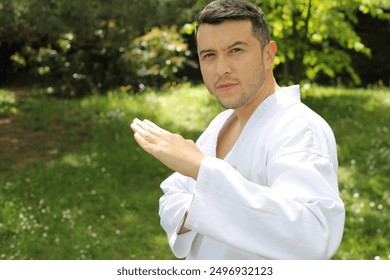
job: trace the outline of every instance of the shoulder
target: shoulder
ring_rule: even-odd
[[[272,136],[276,154],[280,155],[298,152],[307,152],[331,158],[336,158],[336,143],[333,131],[327,122],[318,114],[301,102],[297,102],[281,112],[274,118],[270,133]]]

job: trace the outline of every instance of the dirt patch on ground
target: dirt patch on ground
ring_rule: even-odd
[[[10,165],[10,167],[22,167],[27,163],[39,159],[47,159],[56,153],[55,142],[52,136],[54,132],[49,130],[47,131],[33,131],[22,127],[16,118],[0,118],[0,162]],[[51,150],[44,149],[44,147],[51,147]]]
[[[60,124],[53,124],[45,130],[35,130],[24,127],[20,120],[20,114],[25,114],[22,112],[17,113],[19,114],[5,117],[0,117],[0,169],[13,168],[21,168],[26,164],[41,159],[48,159],[54,156],[58,153],[58,149],[57,139],[65,134],[65,133]],[[7,89],[15,95],[16,99],[24,97],[29,94],[26,90]]]

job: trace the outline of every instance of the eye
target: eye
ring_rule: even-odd
[[[207,53],[203,55],[202,58],[203,59],[207,59],[205,60],[210,59],[214,56],[216,55],[213,53]]]
[[[242,49],[240,48],[234,48],[230,50],[230,53],[238,53],[242,52]]]

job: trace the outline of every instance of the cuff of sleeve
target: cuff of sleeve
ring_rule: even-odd
[[[214,208],[217,201],[225,197],[229,191],[223,187],[225,177],[224,173],[228,173],[237,172],[237,170],[227,163],[219,159],[211,157],[205,157],[202,162],[199,171],[196,185],[194,195],[184,226],[189,229],[199,232],[205,222],[204,219],[208,220],[211,218],[210,213],[214,213]]]
[[[193,241],[197,233],[193,231],[192,231],[187,232],[182,234],[178,234],[176,232],[171,238],[170,242],[169,243],[173,245],[171,247],[174,254],[177,258],[185,258],[189,253],[190,252]]]
[[[211,179],[210,176],[210,172],[212,172],[212,170],[217,168],[218,164],[221,162],[226,163],[219,159],[207,156],[202,160],[202,161],[201,165],[199,169],[198,176],[196,182],[195,193],[199,192],[201,190],[205,189],[205,185],[209,184]]]
[[[168,237],[168,242],[174,254],[177,258],[182,258],[186,257],[189,253],[192,245],[192,242],[196,235],[196,233],[189,232],[181,234],[177,234],[183,224],[183,221],[185,213],[190,206],[190,202],[185,204],[180,211],[174,216],[182,218],[179,222],[174,222],[174,218],[169,224],[162,222],[162,226],[166,230]]]

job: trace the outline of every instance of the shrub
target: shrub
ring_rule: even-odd
[[[0,117],[7,116],[11,114],[15,114],[17,112],[16,101],[14,95],[8,91],[1,89],[0,90]]]
[[[170,82],[175,80],[175,76],[179,69],[183,67],[187,58],[190,54],[187,43],[185,43],[183,37],[177,32],[177,28],[174,26],[172,27],[165,27],[161,28],[157,27],[152,28],[148,33],[134,40],[131,48],[126,54],[127,59],[130,61],[134,61],[137,71],[137,75],[142,84],[147,84],[151,86],[158,86],[166,82]]]
[[[92,0],[79,1],[75,0],[56,1],[52,0],[44,1],[0,0],[0,63],[10,58],[13,64],[13,70],[26,72],[38,82],[47,87],[50,93],[67,96],[85,95],[95,91],[104,91],[122,86],[129,88],[142,84],[150,86],[157,86],[175,80],[175,74],[185,61],[187,46],[180,34],[176,31],[176,27],[166,28],[154,28],[144,36],[139,35],[144,33],[157,23],[161,15],[153,14],[161,4],[148,7],[153,1],[115,0],[108,2]]]

